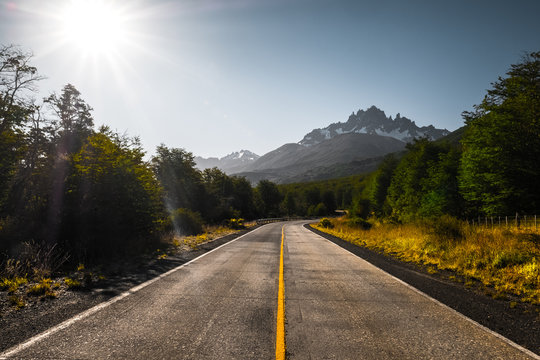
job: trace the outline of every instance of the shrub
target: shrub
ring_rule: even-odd
[[[227,220],[227,226],[232,229],[237,230],[245,229],[246,228],[244,224],[244,219],[240,218],[234,218]]]
[[[369,222],[360,217],[351,217],[353,218],[349,218],[346,222],[348,226],[358,228],[365,230],[369,230],[372,226],[373,225]]]
[[[26,278],[22,277],[15,277],[11,279],[5,278],[4,278],[0,280],[0,290],[2,290],[7,289],[9,293],[13,293],[14,292],[18,289],[20,285],[26,284],[28,282]]]
[[[499,269],[511,266],[524,264],[531,260],[531,256],[522,252],[518,251],[502,251],[496,255],[492,263],[494,268]]]
[[[326,218],[322,218],[319,224],[319,225],[324,228],[334,228],[334,226],[330,219]]]
[[[80,281],[67,277],[64,280],[65,284],[71,289],[78,289],[82,287],[82,285]]]
[[[454,243],[461,241],[464,237],[464,226],[463,222],[456,218],[448,215],[444,215],[440,217],[428,220],[424,222],[427,232],[433,240],[441,244],[449,242]]]
[[[179,208],[171,213],[171,220],[173,224],[175,231],[178,235],[195,235],[199,234],[203,232],[203,221],[200,214],[191,210],[183,208]]]
[[[20,309],[26,306],[26,304],[24,300],[21,296],[15,295],[11,295],[8,299],[10,303],[18,309]]]
[[[28,289],[28,294],[31,295],[53,295],[53,293],[51,289],[52,280],[49,278],[44,278],[40,280],[40,282],[34,285]]]

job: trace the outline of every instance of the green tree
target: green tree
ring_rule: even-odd
[[[459,192],[458,179],[458,172],[461,155],[461,151],[453,147],[450,147],[439,154],[439,159],[431,163],[427,171],[427,176],[422,182],[421,207],[420,205],[419,214],[424,217],[439,217],[445,214],[457,217],[463,217],[463,200]]]
[[[419,214],[419,210],[422,204],[423,189],[422,184],[428,176],[429,168],[438,161],[440,153],[444,151],[439,144],[434,143],[425,138],[416,140],[414,143],[407,145],[408,153],[401,160],[394,171],[388,191],[388,202],[392,210],[392,216],[401,221],[410,221],[416,218]]]
[[[232,179],[216,167],[209,169],[205,169],[202,173],[202,178],[205,189],[205,199],[200,199],[205,202],[203,213],[206,219],[212,222],[216,222],[234,217],[235,217],[233,206],[235,197],[234,194],[234,184]]]
[[[175,148],[168,149],[164,144],[157,147],[156,154],[151,161],[152,166],[157,178],[161,184],[164,190],[164,201],[167,208],[171,212],[179,208],[186,208],[200,213],[204,208],[205,190],[202,177],[201,172],[195,168],[195,164],[193,155],[183,149]]]
[[[245,219],[251,219],[255,217],[255,213],[254,194],[253,189],[249,181],[244,177],[232,176],[233,186],[233,192],[234,196],[233,203],[233,207],[239,212],[241,217]]]
[[[13,45],[0,46],[0,216],[6,212],[6,198],[11,191],[13,177],[17,171],[17,167],[25,153],[27,144],[26,140],[25,127],[36,110],[32,95],[36,90],[37,82],[43,78],[37,73],[37,69],[31,65],[32,54],[24,52],[21,48]]]
[[[331,214],[335,212],[336,208],[336,200],[334,192],[330,189],[328,189],[323,192],[322,197],[322,202],[327,210],[327,214]]]
[[[369,196],[370,204],[372,210],[376,216],[386,216],[390,215],[391,210],[388,204],[387,197],[388,189],[391,183],[393,173],[399,162],[394,155],[390,154],[385,157],[375,173],[370,190]]]
[[[540,52],[535,52],[525,56],[520,63],[511,66],[506,78],[499,77],[488,92],[481,104],[475,106],[474,111],[463,113],[467,126],[462,142],[463,152],[460,168],[459,184],[463,197],[467,200],[469,212],[474,215],[479,214],[490,215],[537,211],[540,205],[540,119]]]
[[[45,100],[54,114],[55,118],[52,123],[58,128],[57,133],[58,137],[57,142],[58,146],[57,150],[59,154],[69,154],[77,152],[82,146],[86,140],[93,132],[93,118],[91,114],[93,109],[82,99],[81,94],[72,84],[66,84],[59,95],[54,93]]]
[[[116,256],[120,254],[139,251],[157,239],[162,229],[164,214],[161,196],[161,188],[150,167],[143,159],[144,153],[137,140],[125,139],[113,133],[106,127],[102,127],[99,132],[90,136],[80,150],[71,157],[71,173],[68,179],[66,193],[66,200],[62,210],[62,224],[60,234],[61,243],[73,252],[76,257],[87,259]]]
[[[283,201],[283,207],[284,213],[285,213],[289,216],[295,215],[297,209],[295,197],[293,193],[289,191],[286,194]]]
[[[59,234],[61,224],[62,214],[65,208],[66,181],[72,170],[71,157],[76,153],[86,144],[88,137],[94,133],[93,127],[92,108],[83,100],[79,91],[72,84],[66,84],[59,95],[54,93],[44,100],[52,114],[50,118],[50,123],[53,130],[51,134],[53,135],[54,151],[51,155],[53,159],[50,183],[49,197],[45,228],[43,232],[45,236],[45,241],[54,245]]]
[[[321,201],[321,192],[318,186],[314,185],[309,185],[304,188],[303,193],[303,198],[307,208],[312,207],[316,207]]]
[[[259,215],[265,217],[278,217],[280,214],[279,207],[281,200],[281,195],[279,190],[276,184],[268,180],[261,180],[256,187],[257,200],[257,204]]]

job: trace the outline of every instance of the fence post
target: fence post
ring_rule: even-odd
[[[515,222],[516,228],[519,228],[518,217],[518,213],[516,212],[515,218]]]
[[[505,216],[506,227],[508,227],[508,216]]]
[[[524,225],[526,229],[527,227],[527,217],[525,214],[524,219]]]

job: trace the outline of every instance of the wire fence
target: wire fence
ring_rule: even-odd
[[[531,230],[538,231],[540,223],[540,217],[537,217],[537,215],[524,215],[516,214],[512,216],[495,216],[483,217],[471,218],[467,219],[467,224],[474,226],[479,226],[489,228],[501,227],[512,228],[518,228],[526,230]]]

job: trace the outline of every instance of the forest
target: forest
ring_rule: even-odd
[[[434,141],[419,139],[408,145],[405,153],[388,155],[375,173],[313,183],[278,185],[264,179],[254,187],[245,178],[228,175],[216,168],[202,171],[196,169],[193,154],[181,148],[170,148],[162,143],[150,157],[145,153],[138,138],[119,134],[106,126],[95,128],[92,109],[75,86],[69,84],[39,101],[35,99],[39,82],[43,78],[32,64],[32,54],[12,45],[0,46],[0,262],[16,257],[30,247],[39,253],[65,257],[69,264],[98,262],[108,258],[143,252],[157,246],[167,234],[196,234],[201,232],[204,224],[226,224],[232,219],[250,219],[289,216],[322,216],[334,214],[336,209],[348,210],[349,217],[358,219],[379,218],[401,223],[445,215],[457,218],[537,212],[540,196],[539,174],[540,170],[540,52],[525,55],[520,63],[511,66],[506,78],[500,77],[473,111],[463,113],[465,127],[459,131],[462,136]]]

